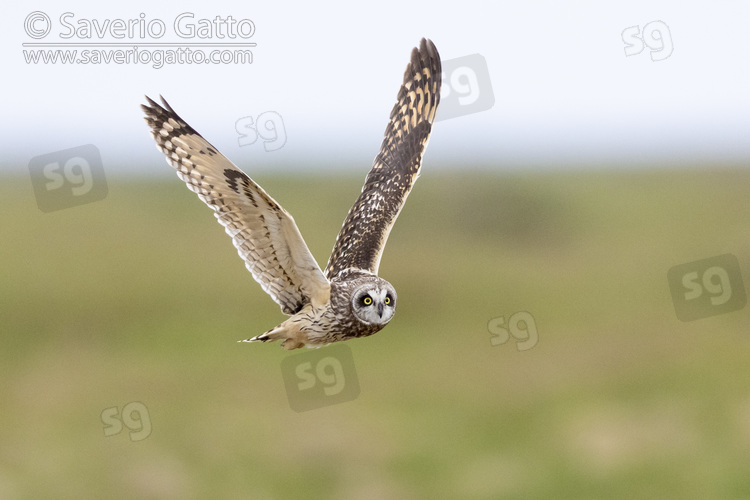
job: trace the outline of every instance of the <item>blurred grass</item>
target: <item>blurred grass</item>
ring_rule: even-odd
[[[750,496],[750,308],[685,324],[676,319],[665,275],[672,266],[725,253],[738,256],[747,288],[750,280],[750,170],[695,170],[679,171],[591,172],[486,174],[428,173],[419,181],[391,235],[380,272],[399,292],[399,310],[393,322],[377,336],[350,342],[361,387],[357,400],[302,413],[290,411],[279,366],[287,355],[277,344],[245,345],[234,341],[265,331],[284,317],[247,273],[226,235],[207,209],[176,178],[149,180],[110,179],[106,200],[48,214],[38,211],[28,179],[9,179],[0,184],[3,242],[0,246],[0,399],[0,497],[5,498],[656,498],[746,498]],[[359,177],[295,177],[256,178],[293,215],[319,263],[324,265],[344,216],[362,185]],[[131,443],[127,431],[104,438],[101,411],[139,400],[147,406],[153,428],[148,439]],[[491,347],[488,321],[529,310],[538,326],[539,345],[520,353],[512,343]]]

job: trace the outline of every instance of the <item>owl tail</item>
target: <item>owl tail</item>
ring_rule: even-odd
[[[282,345],[283,349],[291,350],[303,347],[306,345],[307,341],[306,336],[296,328],[292,328],[285,322],[280,324],[264,333],[248,339],[237,341],[240,342],[265,342],[277,340],[283,340]]]

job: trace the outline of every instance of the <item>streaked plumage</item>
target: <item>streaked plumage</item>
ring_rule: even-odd
[[[413,50],[396,103],[391,113],[382,145],[360,195],[349,212],[339,233],[324,274],[311,254],[292,217],[275,200],[179,117],[162,97],[162,106],[147,97],[148,105],[142,106],[158,148],[183,181],[209,206],[225,229],[254,278],[291,318],[270,330],[246,341],[284,340],[283,347],[293,349],[304,346],[315,347],[351,338],[371,335],[384,327],[394,315],[397,297],[392,285],[376,275],[389,233],[419,173],[423,153],[428,141],[439,100],[441,67],[438,53],[431,41],[422,39],[419,49]]]

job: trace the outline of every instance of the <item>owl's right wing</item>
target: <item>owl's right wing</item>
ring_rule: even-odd
[[[440,97],[441,75],[441,63],[437,49],[430,40],[422,39],[419,49],[414,48],[386,129],[381,148],[366,179],[361,193],[350,210],[338,235],[326,269],[326,275],[331,279],[347,268],[364,269],[376,275],[388,236],[419,174],[423,153],[428,142]]]
[[[162,97],[163,106],[146,97],[149,104],[142,107],[158,149],[166,155],[167,161],[191,190],[214,211],[215,216],[230,236],[247,268],[263,289],[278,303],[285,314],[292,315],[309,303],[319,307],[329,300],[330,285],[305,243],[291,215],[249,177],[234,165],[174,112]]]

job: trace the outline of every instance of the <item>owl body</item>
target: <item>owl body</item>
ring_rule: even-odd
[[[320,347],[337,341],[368,336],[381,331],[394,316],[396,304],[396,293],[394,288],[389,282],[372,274],[356,269],[347,269],[331,280],[331,294],[328,302],[318,307],[308,304],[290,318],[268,331],[248,340],[248,342],[282,340],[282,348],[293,349],[304,346],[311,347]]]
[[[190,190],[212,209],[216,218],[230,236],[240,256],[255,279],[290,318],[264,333],[241,342],[261,342],[281,340],[283,348],[318,347],[334,342],[372,335],[385,327],[395,314],[397,296],[393,285],[376,275],[389,234],[420,171],[422,156],[428,142],[440,97],[441,65],[437,50],[430,40],[422,39],[419,48],[413,49],[395,104],[390,115],[381,148],[367,177],[361,192],[351,208],[338,235],[324,273],[310,252],[291,215],[257,184],[179,117],[163,98],[161,105],[147,97],[148,105],[142,106],[158,148]]]

